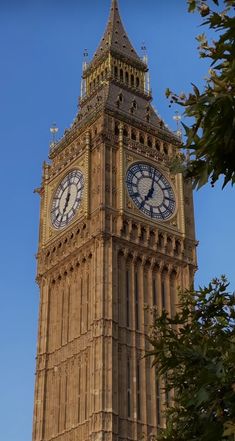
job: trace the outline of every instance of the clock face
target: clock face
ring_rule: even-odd
[[[51,220],[54,228],[59,229],[63,228],[71,222],[75,215],[81,203],[83,193],[84,183],[84,178],[82,173],[78,170],[73,170],[66,175],[59,185],[54,195],[52,204],[51,213]]]
[[[128,169],[126,176],[126,183],[129,195],[137,207],[147,216],[153,219],[160,220],[166,220],[174,214],[176,208],[176,204],[174,192],[169,182],[163,174],[156,168],[148,164],[140,163],[136,163]]]

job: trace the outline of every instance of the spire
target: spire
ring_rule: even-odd
[[[115,52],[128,58],[136,62],[143,64],[143,63],[130,42],[121,20],[117,0],[112,0],[110,14],[107,26],[103,37],[97,50],[96,51],[92,62],[94,62],[100,58],[105,53],[109,51]]]

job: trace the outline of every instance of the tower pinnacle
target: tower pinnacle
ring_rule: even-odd
[[[131,43],[126,32],[121,19],[117,0],[112,0],[109,18],[104,35],[97,49],[93,58],[92,63],[96,62],[99,59],[107,52],[116,53],[133,61],[143,64],[141,59],[136,52]]]

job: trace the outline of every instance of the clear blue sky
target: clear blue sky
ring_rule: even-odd
[[[42,161],[47,158],[50,137],[49,126],[55,120],[60,129],[60,136],[71,123],[76,113],[77,100],[80,90],[81,65],[83,49],[87,47],[90,55],[94,52],[105,27],[111,0],[0,0],[0,96],[1,196],[0,239],[1,246],[0,285],[1,302],[0,317],[0,338],[1,356],[0,379],[0,412],[1,416],[0,437],[1,441],[31,441],[37,323],[38,291],[35,281],[35,254],[37,250],[39,208],[39,197],[33,194],[33,188],[40,186]],[[199,60],[196,49],[195,35],[201,31],[198,27],[198,17],[186,13],[186,0],[120,0],[120,7],[124,23],[135,47],[139,51],[143,39],[148,47],[154,104],[165,121],[175,130],[173,119],[174,109],[170,109],[163,93],[167,87],[179,92],[189,90],[191,81],[200,84],[208,69],[206,62]],[[208,187],[195,194],[195,212],[198,238],[201,242],[198,250],[199,270],[196,279],[197,283],[206,284],[214,275],[227,274],[234,289],[235,286],[234,263],[235,240],[234,232],[235,205],[234,200],[235,189],[228,188],[222,192],[219,188],[213,190]]]

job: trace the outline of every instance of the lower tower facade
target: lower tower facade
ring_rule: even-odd
[[[166,128],[151,106],[151,98],[147,83],[147,66],[137,55],[127,37],[120,18],[117,2],[113,0],[107,28],[102,41],[92,61],[83,72],[83,95],[80,101],[80,110],[73,124],[60,141],[51,147],[49,164],[44,164],[42,184],[40,189],[41,201],[37,280],[40,288],[40,305],[33,432],[33,441],[138,441],[144,437],[150,439],[164,423],[163,411],[168,402],[162,379],[157,378],[150,359],[143,356],[149,348],[148,338],[153,319],[146,306],[156,306],[173,314],[177,306],[177,287],[184,289],[192,283],[196,265],[193,205],[191,184],[180,175],[171,175],[169,166],[172,159],[177,153],[180,140]]]

